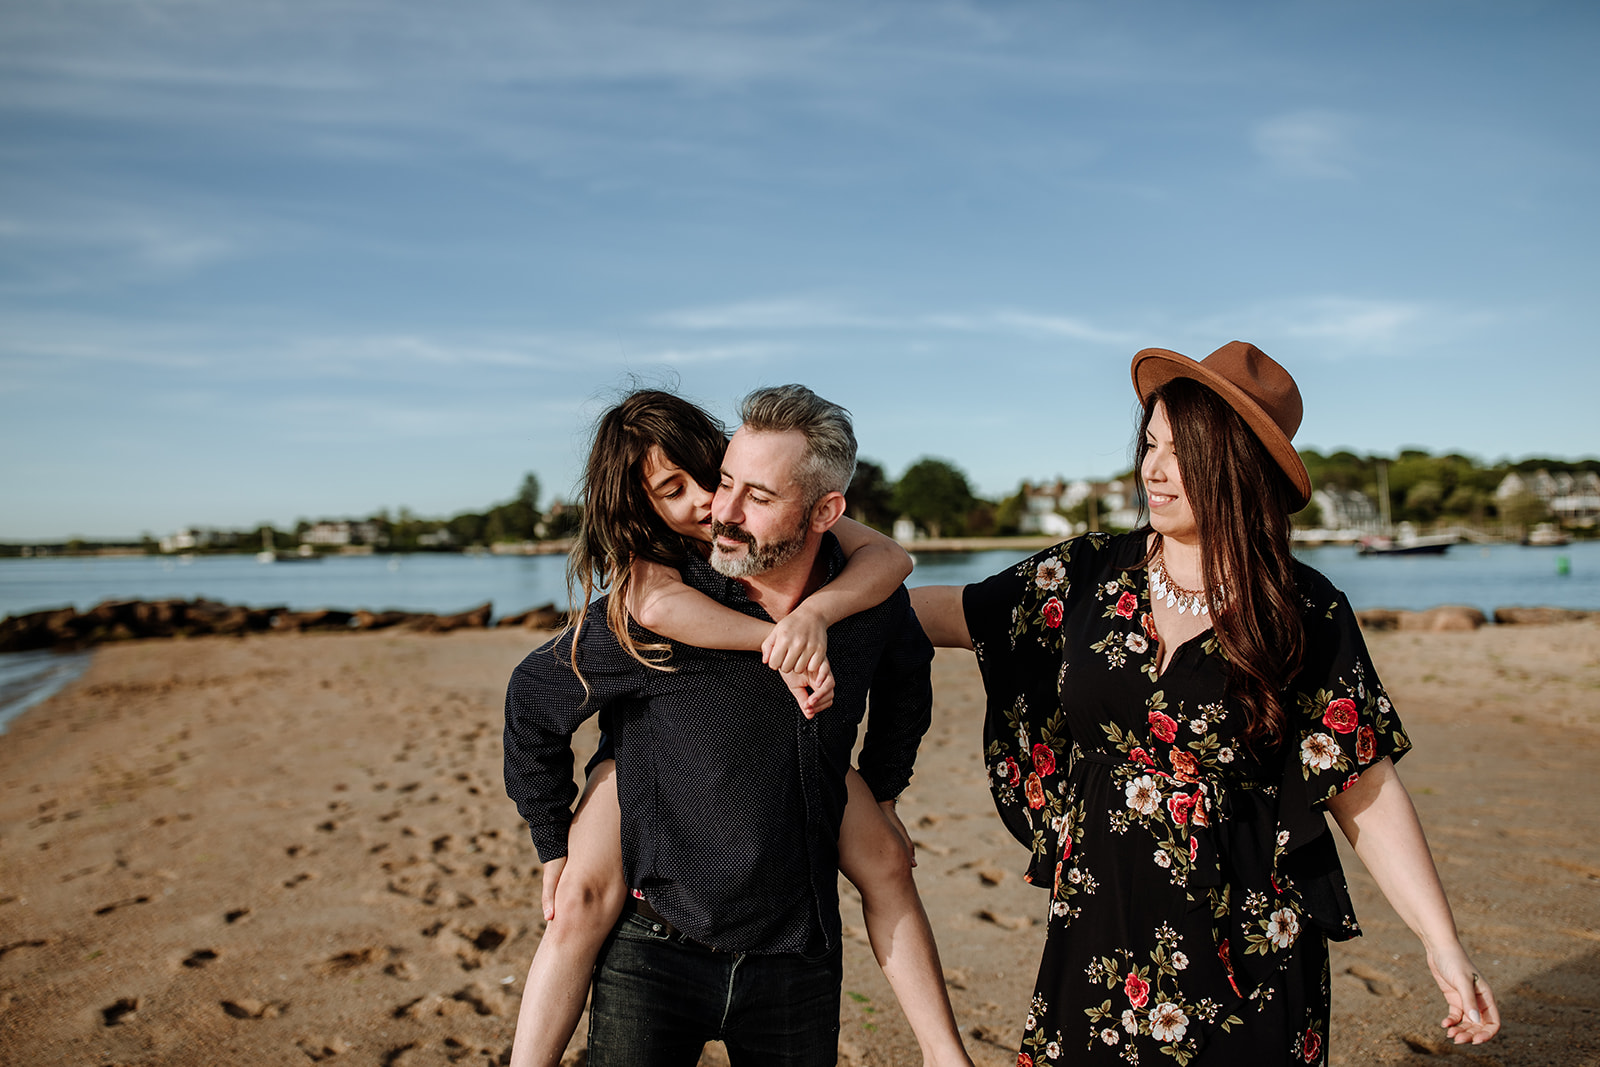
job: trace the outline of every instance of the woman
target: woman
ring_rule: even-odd
[[[1149,525],[1127,536],[1091,534],[1065,542],[975,586],[914,589],[913,602],[934,643],[975,649],[988,693],[985,746],[997,808],[1010,830],[1034,852],[1028,880],[1053,890],[1044,954],[1021,1041],[1020,1064],[1154,1062],[1163,1053],[1179,1064],[1325,1063],[1329,1008],[1328,940],[1359,934],[1323,808],[1331,812],[1395,909],[1421,939],[1449,1010],[1441,1025],[1457,1043],[1488,1041],[1500,1026],[1493,998],[1463,949],[1413,808],[1392,764],[1411,747],[1372,667],[1351,609],[1324,577],[1291,557],[1289,515],[1309,501],[1310,479],[1291,442],[1303,407],[1288,373],[1252,345],[1233,341],[1199,362],[1159,348],[1139,352],[1131,370],[1143,411],[1136,457]]]
[[[814,715],[831,701],[832,678],[826,660],[827,626],[887,598],[911,571],[909,557],[892,541],[846,518],[833,527],[850,562],[839,575],[775,625],[735,612],[684,586],[676,568],[691,553],[709,551],[710,506],[726,441],[722,428],[695,405],[668,392],[641,389],[628,395],[599,419],[583,481],[584,519],[569,562],[569,579],[587,607],[597,588],[610,588],[606,622],[624,649],[654,669],[672,670],[668,647],[629,627],[629,618],[658,635],[705,648],[761,650],[765,663],[783,672],[804,713]],[[604,740],[571,825],[568,855],[544,866],[542,902],[547,924],[525,986],[511,1061],[514,1067],[557,1064],[582,1012],[596,956],[625,903],[614,765]],[[839,839],[840,868],[859,890],[872,947],[921,1045],[927,1063],[970,1065],[955,1026],[932,933],[912,879],[911,842],[889,803],[880,805],[854,770],[847,775],[849,795]],[[575,626],[582,626],[583,609],[574,612]]]

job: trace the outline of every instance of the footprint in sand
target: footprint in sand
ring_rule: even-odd
[[[315,1063],[344,1054],[352,1048],[349,1042],[340,1037],[336,1036],[331,1038],[303,1038],[296,1043],[299,1050]]]
[[[263,1001],[245,998],[237,1000],[225,1000],[220,1002],[221,1009],[232,1018],[256,1020],[275,1018],[283,1013],[289,1005],[283,1002]]]
[[[317,968],[318,972],[326,976],[342,974],[373,963],[389,954],[384,950],[372,946],[343,952],[329,958]]]
[[[138,1012],[138,997],[128,997],[120,999],[101,1010],[104,1026],[109,1027],[120,1025],[126,1017]]]
[[[136,897],[115,901],[97,908],[93,913],[97,916],[103,916],[123,907],[148,903],[151,897],[145,895],[141,895]]]
[[[313,873],[307,872],[302,872],[287,880],[282,883],[285,888],[292,889],[296,888],[303,883],[313,879],[317,876]]]
[[[194,951],[181,962],[183,967],[193,969],[199,969],[218,959],[219,955],[216,951],[209,949],[199,949]]]
[[[224,918],[226,924],[234,924],[248,917],[251,913],[250,908],[238,908],[225,913]]]
[[[49,940],[41,939],[34,939],[30,940],[20,940],[0,945],[0,958],[4,958],[9,953],[16,950],[26,948],[43,947],[49,944]]]
[[[1024,929],[1032,925],[1032,919],[1025,917],[1013,917],[1001,915],[988,909],[983,909],[976,913],[976,917],[984,921],[992,923],[1006,930],[1015,931]]]
[[[1362,981],[1366,986],[1369,993],[1382,997],[1404,998],[1408,995],[1406,990],[1389,975],[1360,963],[1356,963],[1346,968],[1346,973]]]

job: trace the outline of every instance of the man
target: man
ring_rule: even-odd
[[[885,603],[833,626],[828,647],[836,685],[833,706],[815,719],[804,719],[781,679],[753,653],[717,652],[672,644],[670,672],[645,668],[619,648],[597,603],[579,637],[578,662],[593,693],[587,693],[570,668],[570,633],[528,657],[514,673],[507,697],[506,783],[543,851],[563,843],[571,778],[570,734],[589,715],[605,712],[615,745],[624,873],[636,899],[603,952],[595,973],[589,1052],[593,1067],[694,1064],[706,1040],[724,1040],[733,1063],[815,1065],[836,1063],[841,939],[837,894],[837,836],[846,800],[845,774],[870,693],[873,711],[858,768],[880,802],[894,799],[909,781],[917,745],[929,722],[931,649],[901,589]],[[713,509],[711,565],[692,557],[682,570],[685,583],[748,615],[779,620],[843,569],[844,556],[829,530],[842,514],[856,446],[847,412],[797,385],[753,392],[742,405],[743,424],[728,446]]]

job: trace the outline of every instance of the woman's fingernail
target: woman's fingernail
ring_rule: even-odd
[[[1476,1024],[1481,1024],[1481,1014],[1476,1010],[1469,1010],[1467,1014],[1471,1021]]]

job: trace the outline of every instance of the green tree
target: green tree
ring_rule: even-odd
[[[848,515],[857,521],[883,531],[889,530],[897,516],[894,499],[894,488],[881,465],[871,460],[860,459],[846,493]]]
[[[532,472],[527,472],[524,476],[516,501],[534,513],[538,513],[538,501],[540,494],[540,483],[537,475]]]
[[[912,465],[897,483],[894,499],[897,510],[924,528],[933,537],[960,535],[963,519],[977,502],[964,473],[948,461],[931,457],[925,457]]]

